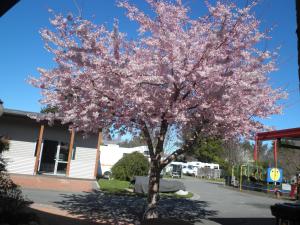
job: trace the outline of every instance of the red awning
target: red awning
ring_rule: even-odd
[[[257,133],[255,139],[254,158],[255,161],[258,160],[258,151],[259,153],[258,145],[258,141],[271,140],[276,140],[274,144],[274,160],[277,167],[277,140],[280,139],[284,138],[288,139],[293,138],[300,138],[300,128],[292,128],[290,129],[278,130],[266,132]]]
[[[271,140],[283,138],[300,138],[300,128],[290,128],[292,129],[277,130],[268,132],[264,132],[258,133],[256,135],[257,140]]]

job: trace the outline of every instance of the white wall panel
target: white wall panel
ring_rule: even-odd
[[[94,173],[96,158],[96,148],[90,148],[76,147],[76,149],[75,160],[71,160],[70,171],[69,177],[78,178],[82,178],[93,179],[94,177]]]
[[[34,173],[35,156],[34,155],[36,143],[22,141],[10,140],[10,147],[9,151],[4,151],[3,155],[7,162],[7,168],[8,172],[12,173],[25,174],[33,175]]]

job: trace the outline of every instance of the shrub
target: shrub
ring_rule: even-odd
[[[124,180],[129,181],[135,176],[143,176],[148,174],[149,168],[149,163],[147,158],[142,154],[138,152],[132,152],[134,153],[127,154],[115,164],[112,168],[112,174],[113,178],[120,180]]]

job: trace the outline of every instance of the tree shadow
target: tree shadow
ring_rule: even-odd
[[[209,218],[209,219],[218,223],[222,225],[230,225],[234,224],[235,225],[254,225],[252,224],[259,225],[272,225],[276,224],[276,219],[274,218]]]
[[[142,218],[145,208],[146,198],[139,196],[132,196],[108,194],[100,191],[95,190],[92,192],[87,192],[80,194],[61,194],[62,200],[54,203],[60,208],[69,212],[70,214],[75,215],[80,218],[94,222],[117,224],[139,224]],[[186,199],[179,199],[167,197],[162,197],[159,203],[159,207],[158,209],[163,218],[177,219],[191,223],[200,222],[204,217],[217,215],[217,212],[212,210],[207,210],[208,202]]]
[[[96,223],[86,220],[82,219],[72,218],[47,212],[41,210],[30,208],[29,207],[28,211],[34,213],[39,219],[39,223],[37,224],[48,225],[52,225],[54,224],[61,225],[59,224],[68,225],[109,225],[106,223]]]

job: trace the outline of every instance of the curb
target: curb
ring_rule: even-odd
[[[98,189],[96,190],[100,190],[100,187],[97,181],[95,181],[96,186]]]
[[[200,199],[200,195],[196,194],[192,192],[191,192],[193,195],[194,196],[189,199],[192,200],[199,200]]]
[[[201,219],[201,222],[197,222],[193,224],[195,225],[221,225],[221,224],[211,220],[207,219]]]

